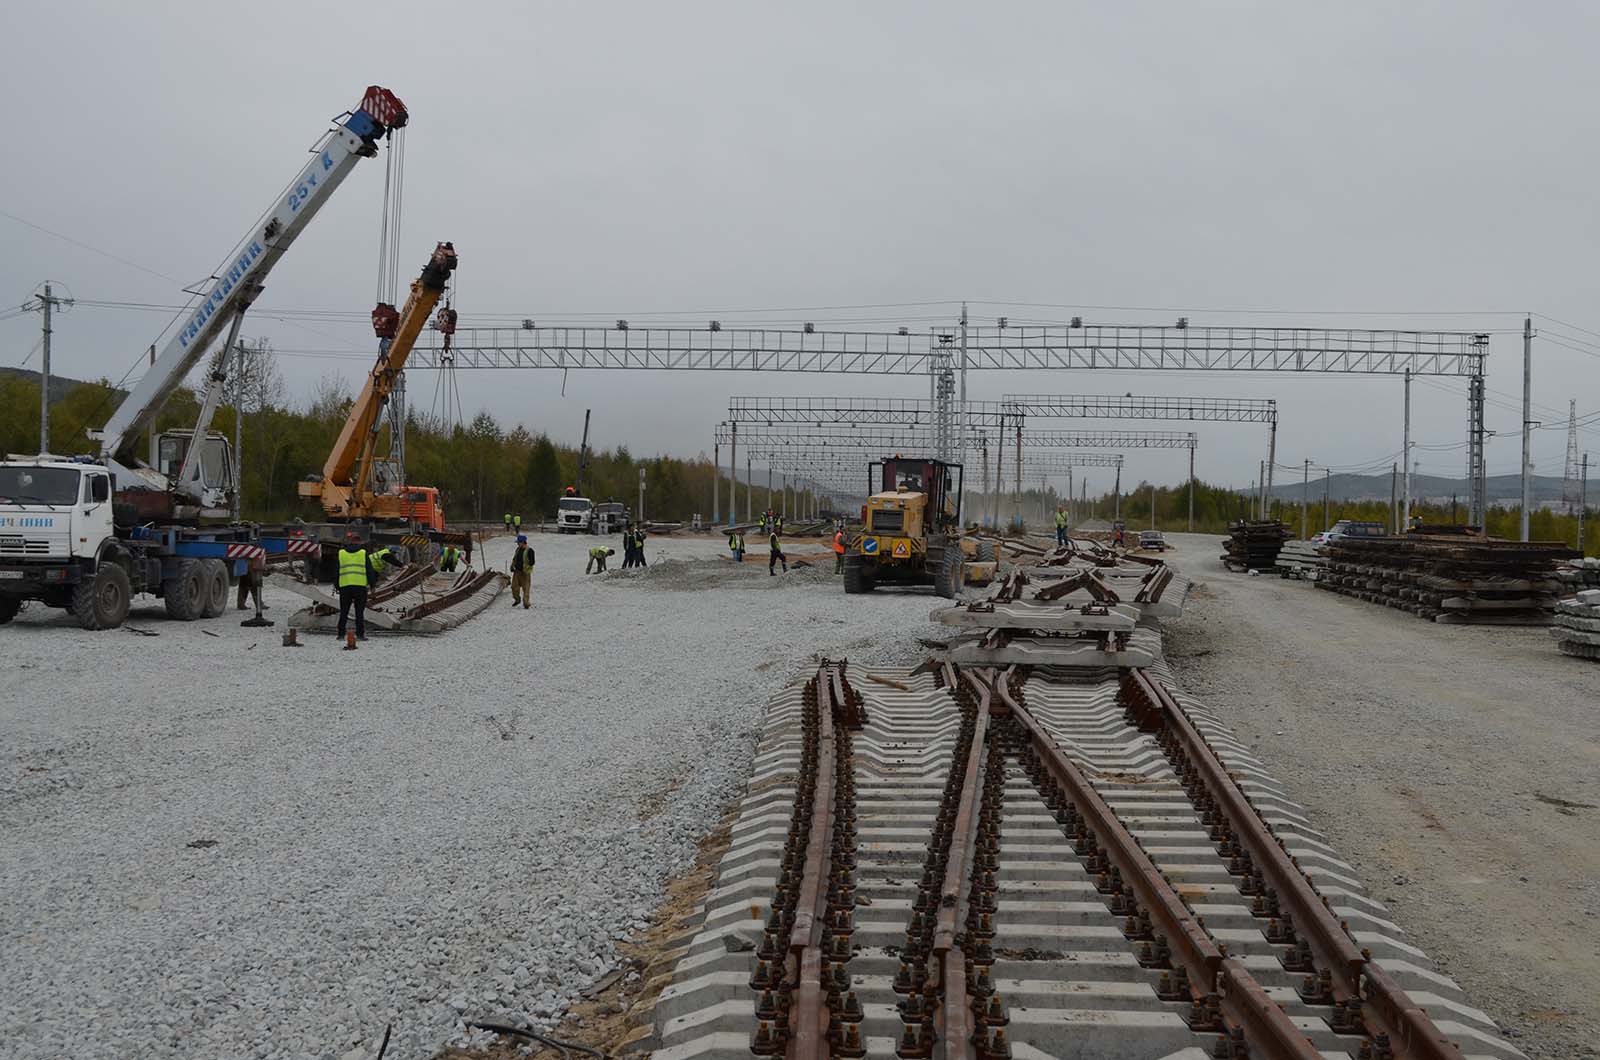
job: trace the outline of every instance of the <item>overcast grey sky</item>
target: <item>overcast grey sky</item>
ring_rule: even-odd
[[[410,108],[401,275],[412,277],[437,239],[456,241],[462,323],[481,317],[680,319],[860,321],[857,326],[926,328],[971,299],[975,319],[1083,316],[1092,321],[1291,324],[1492,330],[1490,473],[1516,470],[1522,311],[1536,312],[1535,417],[1564,423],[1569,396],[1584,414],[1600,407],[1600,313],[1594,300],[1599,9],[1582,3],[820,3],[237,5],[84,3],[8,6],[0,49],[10,160],[0,175],[0,318],[49,277],[81,299],[170,305],[210,271],[294,173],[331,116],[354,105],[369,82],[391,87]],[[925,379],[716,373],[574,374],[508,371],[459,374],[463,404],[573,443],[591,406],[598,444],[686,455],[705,449],[730,394],[926,396]],[[355,380],[370,362],[383,165],[363,162],[273,274],[245,331],[273,340],[293,394],[303,399],[329,371]],[[1391,377],[1060,373],[974,374],[972,397],[1015,391],[1277,397],[1281,408],[1280,463],[1385,464],[1400,447],[1401,381]],[[119,380],[166,324],[164,313],[81,306],[57,323],[56,371]],[[1199,474],[1243,486],[1265,452],[1260,428],[1200,423]],[[1460,445],[1465,427],[1464,383],[1451,379],[1415,389],[1416,438],[1425,445]],[[21,364],[36,345],[38,318],[0,319],[0,365]],[[1182,453],[1130,453],[1129,478],[1182,479]],[[1538,472],[1560,475],[1566,431],[1536,433]],[[1465,455],[1457,448],[1420,451],[1423,472],[1461,475]],[[413,373],[413,404],[430,408],[433,376]],[[27,226],[24,220],[144,267],[145,272]],[[922,302],[942,305],[822,312],[802,308]],[[1001,308],[1003,301],[1081,306],[1080,310]],[[1581,437],[1600,452],[1600,427]]]

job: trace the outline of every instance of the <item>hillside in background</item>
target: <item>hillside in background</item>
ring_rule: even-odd
[[[1386,473],[1375,475],[1334,474],[1330,477],[1312,477],[1306,488],[1312,501],[1321,502],[1325,480],[1331,500],[1388,502],[1391,494],[1391,475]],[[1471,492],[1466,479],[1424,475],[1412,475],[1412,496],[1427,503],[1448,506],[1453,495],[1465,503]],[[1521,503],[1521,476],[1512,474],[1491,476],[1487,478],[1488,498],[1491,503]],[[1533,505],[1554,504],[1561,500],[1562,480],[1560,476],[1536,475],[1531,478],[1530,488]],[[1291,471],[1274,480],[1272,494],[1274,499],[1296,504],[1301,500],[1303,485],[1300,475]]]

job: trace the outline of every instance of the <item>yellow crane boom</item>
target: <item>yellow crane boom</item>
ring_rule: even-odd
[[[392,307],[381,306],[374,313],[374,323],[380,334],[392,327],[391,333],[353,406],[325,463],[321,480],[300,482],[298,489],[300,496],[318,498],[327,513],[340,517],[396,517],[403,512],[402,498],[392,498],[394,505],[382,503],[390,498],[375,496],[372,490],[378,420],[393,391],[398,373],[403,369],[416,340],[445,291],[450,274],[457,267],[457,255],[451,242],[439,242],[417,280],[413,281],[406,303],[394,319]]]

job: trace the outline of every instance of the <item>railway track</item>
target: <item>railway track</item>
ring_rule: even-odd
[[[775,698],[728,852],[697,929],[683,939],[657,999],[652,1049],[657,1057],[1076,1057],[1192,1060],[1213,1057],[1459,1060],[1520,1055],[1402,933],[1276,783],[1202,706],[1177,691],[1160,658],[1142,670],[961,667],[931,661],[914,671],[875,671],[871,682],[835,662]]]

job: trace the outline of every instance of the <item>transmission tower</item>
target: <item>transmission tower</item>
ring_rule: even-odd
[[[1562,488],[1562,501],[1567,514],[1575,514],[1581,502],[1579,481],[1581,473],[1577,432],[1576,399],[1570,401],[1565,469]]]

